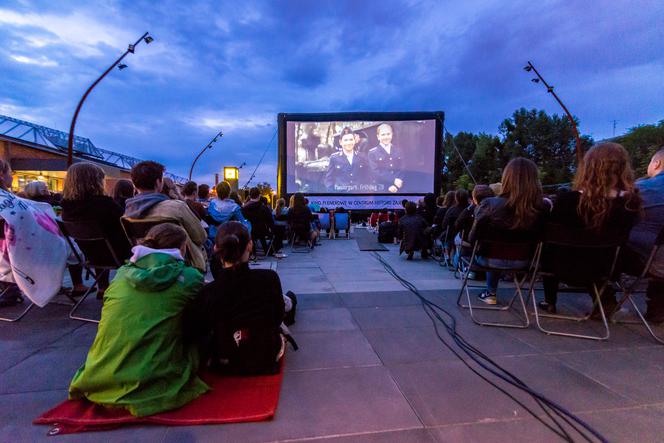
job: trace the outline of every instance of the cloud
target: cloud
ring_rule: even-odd
[[[183,118],[184,122],[191,126],[198,128],[212,129],[217,131],[221,130],[226,133],[265,128],[276,125],[276,118],[275,114],[267,113],[261,113],[257,114],[249,113],[239,113],[202,111]]]
[[[44,56],[41,56],[36,58],[20,55],[13,54],[9,57],[17,62],[27,64],[40,66],[45,67],[53,67],[58,66],[58,62],[51,60]]]

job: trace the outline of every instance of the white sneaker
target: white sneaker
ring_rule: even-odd
[[[288,256],[284,253],[282,252],[278,252],[274,254],[274,257],[278,259],[286,258]]]
[[[485,291],[478,295],[478,299],[487,304],[492,305],[496,305],[497,303],[497,299],[495,294],[490,293],[486,291]]]

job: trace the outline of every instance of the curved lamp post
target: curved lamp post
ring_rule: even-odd
[[[581,164],[583,160],[583,154],[580,136],[578,130],[576,123],[567,108],[556,94],[554,91],[554,87],[548,84],[529,60],[528,63],[523,69],[528,72],[534,72],[538,78],[534,78],[530,81],[537,83],[541,82],[547,87],[547,92],[551,94],[563,109],[572,127],[576,141],[576,148],[577,166]]]
[[[200,158],[205,151],[212,148],[213,144],[217,142],[219,138],[223,137],[223,133],[224,132],[220,131],[219,132],[201,151],[195,158],[191,166],[189,173],[189,181],[191,181],[192,176],[194,167],[199,158]]]
[[[83,104],[87,97],[94,88],[111,70],[117,66],[122,70],[128,66],[120,63],[127,54],[135,52],[135,47],[143,40],[147,45],[155,39],[149,35],[149,32],[145,32],[134,44],[129,45],[127,50],[94,82],[89,87],[84,94],[78,104],[71,122],[68,141],[68,148],[67,167],[71,166],[73,162],[73,155],[74,133],[77,118]]]

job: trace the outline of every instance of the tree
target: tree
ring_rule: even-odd
[[[630,155],[637,177],[645,175],[650,158],[660,147],[664,146],[664,120],[660,120],[657,125],[641,125],[631,128],[626,135],[616,138],[616,142],[620,143],[626,148]]]

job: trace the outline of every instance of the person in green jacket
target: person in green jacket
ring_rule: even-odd
[[[133,254],[128,263],[120,268],[104,295],[102,313],[97,334],[84,364],[75,374],[69,388],[69,399],[86,398],[90,401],[104,406],[125,408],[134,416],[146,416],[181,407],[207,391],[209,387],[197,377],[198,358],[196,349],[186,343],[183,337],[182,316],[185,308],[203,285],[203,275],[196,269],[185,265],[183,259],[187,238],[186,232],[179,226],[168,222],[153,227],[139,246],[133,247]]]

